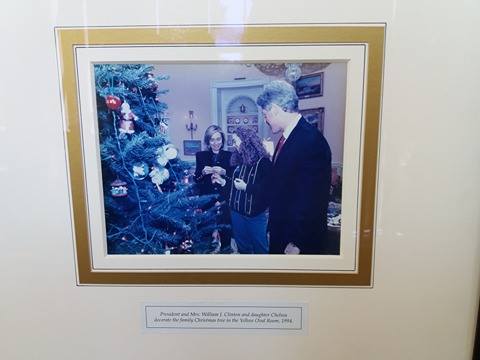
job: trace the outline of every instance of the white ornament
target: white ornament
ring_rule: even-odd
[[[158,161],[159,165],[164,166],[167,164],[168,160],[166,157],[162,156],[158,156],[157,159],[157,163]]]
[[[124,101],[121,106],[121,113],[122,115],[125,120],[138,120],[138,117],[132,112],[129,104],[125,101]]]
[[[164,168],[161,171],[160,169],[161,174],[163,177],[164,181],[168,180],[170,176],[168,169]]]
[[[156,159],[159,165],[160,165],[163,167],[167,164],[169,159],[168,159],[166,155],[163,147],[159,147],[156,152],[157,156]]]
[[[285,77],[289,82],[293,82],[297,80],[301,77],[301,69],[300,64],[292,63],[286,65]]]
[[[172,160],[178,157],[178,150],[175,148],[173,144],[168,144],[164,146],[163,147],[163,148],[165,156],[168,160]]]
[[[154,166],[152,170],[149,174],[150,178],[151,176],[151,181],[156,185],[159,190],[160,191],[161,191],[160,186],[162,184],[167,180],[168,180],[170,175],[168,170],[166,168],[162,168],[160,169]]]
[[[143,163],[135,163],[133,166],[133,175],[135,179],[140,180],[144,179],[146,177],[148,172],[148,168],[147,164]]]
[[[131,112],[131,110],[130,105],[125,101],[124,101],[121,106],[121,111],[122,115],[129,114],[127,113]]]

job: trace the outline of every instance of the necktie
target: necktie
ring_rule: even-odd
[[[284,136],[282,135],[277,144],[277,145],[273,162],[275,163],[282,148],[286,140]]]

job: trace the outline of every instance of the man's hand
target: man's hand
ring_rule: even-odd
[[[286,247],[284,251],[285,254],[290,255],[296,255],[300,254],[300,249],[294,244],[290,242]]]
[[[244,191],[246,190],[247,185],[242,179],[236,178],[234,181],[234,185],[237,190]]]

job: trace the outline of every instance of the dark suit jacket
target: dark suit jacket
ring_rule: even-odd
[[[270,216],[269,220],[270,236],[270,253],[282,255],[287,244],[291,242],[300,248],[301,254],[320,254],[325,252],[327,229],[327,212],[331,179],[331,150],[326,140],[316,127],[310,124],[302,117],[284,144],[273,166],[273,172],[270,196]]]
[[[230,164],[231,152],[222,150],[220,150],[219,154],[215,157],[213,151],[207,150],[209,151],[201,151],[196,153],[196,161],[195,180],[198,185],[200,195],[213,194],[222,194],[222,187],[218,184],[212,184],[211,179],[211,175],[203,175],[202,171],[205,166],[219,166],[225,169],[227,173],[227,176],[231,176],[233,170]]]

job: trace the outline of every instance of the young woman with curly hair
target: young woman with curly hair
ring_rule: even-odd
[[[239,127],[233,135],[233,142],[235,149],[231,158],[231,165],[236,167],[231,178],[226,179],[219,175],[213,175],[212,180],[224,187],[231,213],[233,236],[237,245],[239,252],[243,254],[268,254],[269,250],[267,235],[267,225],[268,221],[267,210],[268,206],[267,189],[272,167],[269,156],[264,147],[261,140],[252,129]]]

